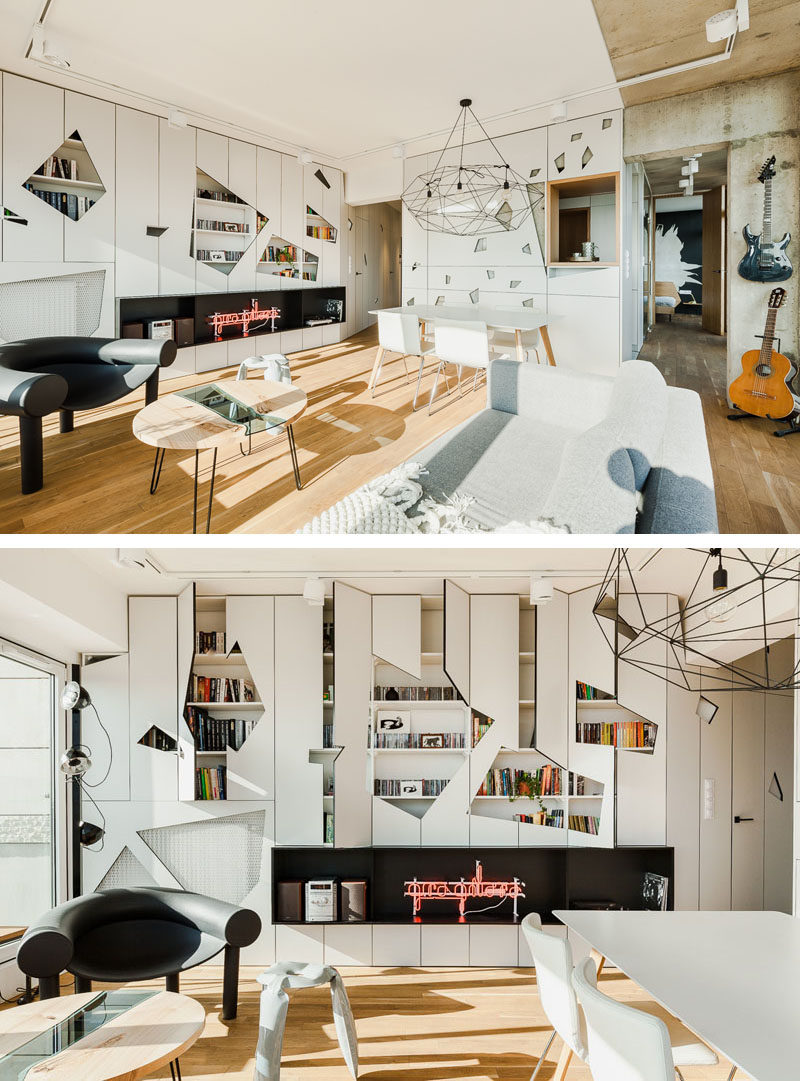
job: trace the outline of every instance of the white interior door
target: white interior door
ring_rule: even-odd
[[[736,910],[762,910],[764,897],[764,805],[765,695],[760,692],[733,694],[733,772],[732,795],[732,908]]]

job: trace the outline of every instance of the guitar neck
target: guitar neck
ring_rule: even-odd
[[[772,178],[767,178],[765,181],[763,221],[761,242],[763,247],[772,244],[771,235],[772,219],[771,210],[772,188]]]
[[[775,337],[775,331],[777,312],[777,308],[769,308],[765,322],[764,333],[760,353],[760,359],[762,363],[768,363],[771,359]]]

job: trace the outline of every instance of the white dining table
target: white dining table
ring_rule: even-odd
[[[514,333],[517,358],[522,363],[525,359],[525,351],[523,343],[523,332],[538,330],[550,365],[556,365],[548,330],[550,320],[547,314],[524,308],[510,309],[496,308],[484,305],[456,306],[432,305],[408,305],[383,309],[370,310],[369,314],[377,315],[382,312],[416,315],[423,325],[423,334],[427,323],[434,323],[438,320],[481,323],[492,329]],[[379,347],[369,384],[370,388],[378,370],[383,351]]]
[[[555,917],[585,939],[601,957],[615,965],[697,1035],[755,1081],[783,1081],[797,1076],[800,1059],[800,920],[779,912],[614,911],[554,910]]]

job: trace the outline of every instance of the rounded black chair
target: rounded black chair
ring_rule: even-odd
[[[178,352],[174,340],[124,339],[60,336],[0,343],[0,413],[19,417],[22,494],[29,494],[43,487],[42,417],[60,409],[60,429],[62,433],[72,431],[75,411],[97,408],[118,400],[145,383],[147,405],[158,398],[159,370],[172,364]]]
[[[165,888],[136,887],[105,890],[79,897],[50,910],[27,930],[18,947],[17,963],[23,974],[38,980],[41,999],[59,997],[60,975],[65,970],[75,975],[75,992],[90,991],[93,980],[109,983],[124,983],[165,977],[167,990],[178,991],[180,973],[208,960],[224,949],[223,1004],[222,1019],[233,1019],[237,1014],[239,958],[240,947],[252,944],[261,932],[261,920],[254,911],[198,894]]]

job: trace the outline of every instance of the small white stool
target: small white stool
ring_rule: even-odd
[[[251,356],[242,361],[239,367],[236,378],[238,380],[246,380],[250,370],[261,370],[265,379],[287,384],[291,384],[291,373],[288,359],[284,354],[272,354]]]

